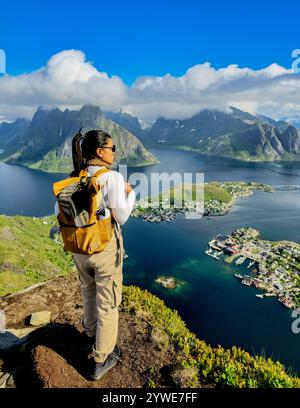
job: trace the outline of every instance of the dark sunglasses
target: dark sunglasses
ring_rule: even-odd
[[[101,147],[103,148],[107,148],[112,150],[112,152],[115,152],[116,150],[116,145],[111,146],[113,147],[105,146]]]

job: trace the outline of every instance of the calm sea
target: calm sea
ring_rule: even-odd
[[[204,253],[208,242],[217,234],[229,234],[234,229],[245,226],[249,226],[259,229],[263,239],[275,240],[284,239],[300,242],[300,190],[283,190],[272,193],[257,192],[248,198],[239,199],[230,213],[224,216],[189,220],[180,215],[175,221],[168,223],[147,223],[140,219],[130,218],[123,227],[125,249],[129,256],[124,263],[124,283],[138,285],[161,297],[169,307],[177,310],[186,323],[190,330],[213,346],[220,344],[226,347],[238,345],[252,353],[271,356],[274,360],[278,359],[288,367],[292,367],[300,374],[300,334],[294,334],[291,329],[292,321],[291,311],[285,308],[275,299],[259,299],[254,296],[259,292],[252,288],[245,287],[232,275],[237,272],[249,272],[247,264],[240,266],[226,264],[209,257]],[[300,185],[300,163],[248,163],[202,156],[196,153],[175,150],[153,149],[152,151],[161,162],[154,166],[132,169],[128,173],[143,171],[149,178],[152,172],[166,172],[170,174],[174,172],[204,172],[205,181],[254,181],[283,186]],[[52,191],[52,183],[62,178],[62,174],[49,174],[20,167],[0,163],[0,186],[1,192],[0,213],[10,215],[20,214],[32,216],[48,215],[52,213],[55,201]],[[160,275],[170,275],[185,281],[186,285],[182,288],[174,290],[165,289],[155,284],[155,278]]]

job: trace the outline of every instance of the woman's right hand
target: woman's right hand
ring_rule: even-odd
[[[130,183],[125,183],[125,192],[128,193],[131,191],[132,191],[132,187],[131,187]]]

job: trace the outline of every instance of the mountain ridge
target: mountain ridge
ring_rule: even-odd
[[[300,160],[300,130],[284,121],[276,121],[261,115],[255,116],[231,106],[231,113],[205,109],[190,118],[182,120],[158,118],[150,130],[144,136],[142,140],[147,147],[161,145],[196,151],[200,153],[248,161]]]
[[[0,124],[0,147],[6,150],[0,154],[2,160],[48,171],[62,171],[72,166],[70,153],[71,147],[71,137],[81,128],[101,128],[114,136],[119,147],[116,158],[119,163],[137,166],[157,163],[153,155],[145,149],[160,147],[170,147],[185,150],[191,150],[202,154],[246,161],[273,161],[300,160],[300,130],[291,124],[283,120],[278,121],[261,114],[252,114],[231,106],[229,112],[222,111],[215,109],[203,109],[188,119],[167,119],[163,117],[158,117],[151,127],[143,128],[138,118],[126,112],[103,112],[99,106],[93,105],[84,105],[78,112],[67,109],[63,111],[56,107],[49,108],[39,107],[35,113],[31,122],[23,122],[19,120],[11,124]],[[10,135],[16,129],[16,134],[13,138],[13,147],[7,150],[3,140],[4,129],[10,127]],[[46,145],[42,143],[43,139],[48,141]]]
[[[81,127],[83,132],[93,129],[101,129],[111,134],[117,147],[115,163],[120,164],[126,164],[130,166],[137,166],[155,164],[158,162],[151,152],[146,150],[141,141],[125,129],[111,120],[106,118],[99,106],[91,105],[85,105],[78,111],[72,111],[68,109],[62,111],[57,107],[50,109],[38,108],[29,124],[24,125],[20,140],[18,143],[8,149],[5,149],[3,140],[5,135],[0,139],[0,149],[3,145],[4,151],[0,156],[3,161],[13,164],[19,164],[45,171],[54,172],[67,172],[73,170],[71,152],[72,139]]]

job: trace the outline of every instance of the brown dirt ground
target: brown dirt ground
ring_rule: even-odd
[[[80,387],[87,388],[102,387],[113,388],[148,387],[150,376],[150,368],[156,368],[152,371],[151,378],[157,387],[172,387],[176,386],[172,379],[171,373],[173,366],[176,362],[176,353],[171,345],[167,350],[162,350],[155,340],[155,336],[151,335],[152,331],[151,325],[141,317],[134,316],[122,309],[122,303],[119,308],[120,312],[118,344],[121,349],[121,361],[101,379],[97,381],[89,381],[89,375],[93,362],[90,356],[90,350],[80,323],[81,311],[82,307],[79,281],[76,273],[72,273],[65,277],[58,277],[26,292],[0,298],[0,309],[5,309],[7,328],[20,328],[28,326],[28,317],[34,312],[44,310],[51,310],[51,323],[34,331],[30,334],[28,344],[19,352],[11,352],[1,357],[5,362],[8,368],[18,366],[14,379],[16,388],[65,388]]]

